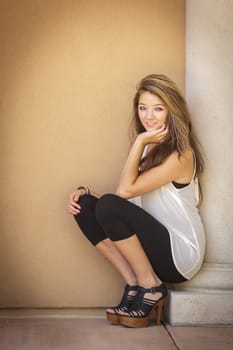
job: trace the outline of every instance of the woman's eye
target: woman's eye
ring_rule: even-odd
[[[163,110],[163,109],[159,107],[157,107],[156,109],[155,107],[155,111],[158,111],[156,112],[161,111]]]
[[[139,110],[142,111],[146,110],[145,109],[145,107],[143,106],[139,106]]]

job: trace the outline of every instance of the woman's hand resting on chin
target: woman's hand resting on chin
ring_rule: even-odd
[[[142,145],[153,144],[159,144],[164,141],[164,140],[167,135],[168,131],[168,127],[164,126],[161,127],[161,128],[151,131],[146,131],[138,135],[136,140],[138,140],[144,144]]]

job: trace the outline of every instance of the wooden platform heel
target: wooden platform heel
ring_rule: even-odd
[[[119,313],[120,311],[127,312],[132,305],[135,298],[135,295],[129,295],[129,292],[138,290],[138,286],[132,286],[126,285],[125,288],[124,293],[120,302],[117,306],[111,308],[106,311],[106,315],[108,320],[109,321],[113,324],[120,324],[120,315]]]
[[[153,312],[156,311],[156,323],[158,326],[161,322],[161,319],[164,305],[168,292],[167,287],[163,283],[157,287],[153,287],[148,289],[141,287],[138,288],[138,292],[131,307],[127,313],[127,315],[120,315],[120,323],[125,326],[137,328],[141,327],[145,327],[149,326]],[[144,298],[145,293],[160,293],[163,295],[157,300],[155,300]]]

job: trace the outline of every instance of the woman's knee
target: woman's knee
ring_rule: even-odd
[[[96,206],[96,203],[98,199],[95,197],[91,195],[86,194],[82,196],[81,196],[78,201],[78,202],[82,209],[86,208],[84,209],[92,208]]]
[[[116,207],[116,203],[119,199],[120,198],[116,195],[112,194],[106,194],[101,197],[100,197],[96,206],[95,213],[97,219],[100,224],[104,220],[110,216],[114,215],[114,214]]]
[[[112,194],[106,194],[100,198],[97,204],[96,209],[96,213],[95,211],[96,218],[99,223],[103,228],[107,235],[112,241],[116,241],[124,239],[130,237],[132,234],[128,224],[128,219],[126,214],[128,206],[128,202],[124,199],[116,195]]]
[[[81,207],[81,213],[80,213],[74,216],[78,218],[81,216],[84,216],[81,214],[85,214],[85,216],[92,212],[93,213],[95,212],[96,204],[98,200],[99,199],[91,195],[85,194],[79,198],[78,203]]]

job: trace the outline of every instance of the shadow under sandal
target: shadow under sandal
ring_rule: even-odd
[[[138,327],[145,327],[149,326],[151,316],[153,311],[156,311],[156,322],[158,326],[161,322],[161,319],[163,308],[168,292],[167,287],[162,283],[161,285],[147,289],[142,287],[138,287],[138,292],[134,300],[132,307],[127,311],[128,315],[121,315],[120,319],[120,323],[125,326],[137,328]],[[161,297],[157,300],[155,300],[144,298],[145,293],[162,293]]]
[[[117,306],[110,308],[113,311],[111,312],[106,311],[107,319],[113,324],[120,324],[120,316],[119,312],[128,312],[128,311],[131,307],[134,301],[135,297],[135,295],[129,295],[129,292],[138,290],[138,286],[132,286],[126,285],[125,288],[124,293],[120,302]]]

